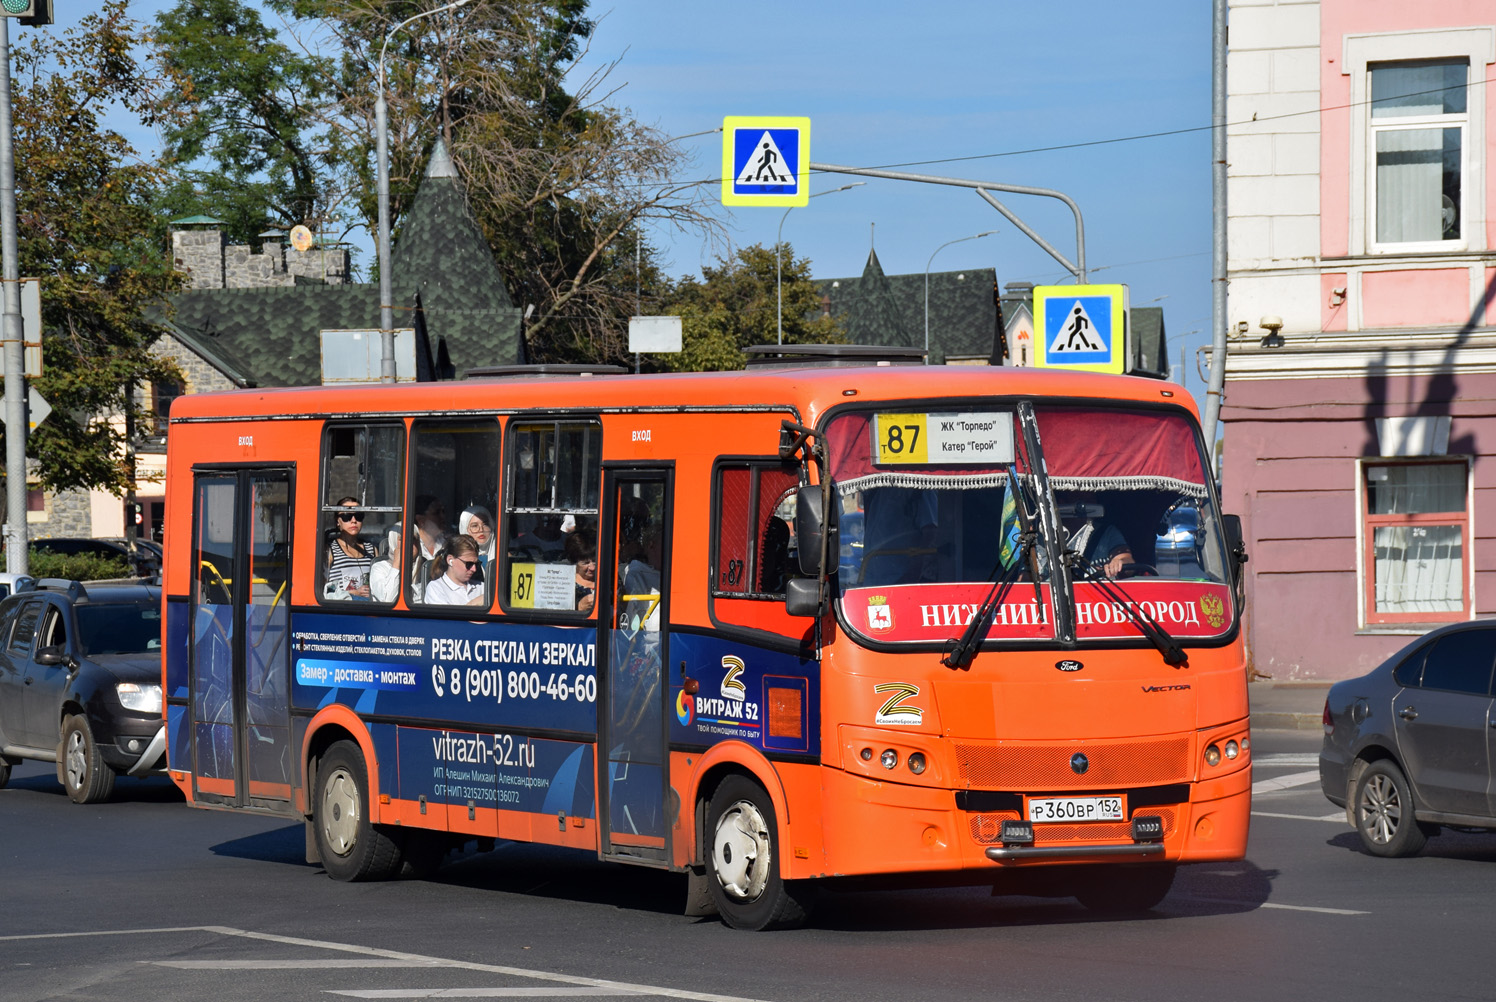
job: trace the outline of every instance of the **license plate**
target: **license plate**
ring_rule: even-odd
[[[1028,818],[1033,823],[1113,820],[1125,820],[1123,798],[1116,796],[1029,799]]]

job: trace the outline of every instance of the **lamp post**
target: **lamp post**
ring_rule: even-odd
[[[776,319],[778,340],[778,344],[783,345],[782,318],[782,229],[789,213],[795,206],[790,206],[783,214],[777,231],[775,248],[776,256],[776,284],[777,314]],[[865,182],[857,182],[824,191],[815,193],[808,196],[812,198],[865,185]]]
[[[948,241],[935,249],[928,260],[925,272],[924,289],[925,364],[929,365],[929,279],[930,269],[934,258],[942,249],[955,243],[978,239],[998,232],[996,229],[969,236]]]
[[[378,63],[378,94],[376,104],[377,188],[378,214],[377,253],[378,257],[381,335],[381,383],[393,383],[397,380],[394,347],[392,277],[390,273],[390,236],[387,107],[384,63],[389,38],[405,26],[423,17],[464,6],[469,0],[456,0],[441,7],[419,13],[405,20],[385,34]]]

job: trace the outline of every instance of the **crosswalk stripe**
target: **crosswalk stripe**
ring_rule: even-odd
[[[1278,777],[1260,780],[1253,783],[1252,791],[1254,795],[1272,791],[1283,790],[1319,782],[1320,774],[1317,770],[1294,773]]]

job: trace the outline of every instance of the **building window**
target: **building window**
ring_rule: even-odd
[[[1467,465],[1463,462],[1365,464],[1363,521],[1366,616],[1367,623],[1432,622],[1456,621],[1468,618],[1470,605],[1467,584],[1470,550],[1467,496]]]
[[[1466,144],[1469,61],[1464,59],[1451,59],[1370,65],[1370,145],[1374,155],[1372,208],[1374,213],[1373,233],[1376,245],[1463,242],[1463,210],[1462,185]]]
[[[163,439],[167,436],[170,410],[174,400],[186,393],[182,382],[172,379],[162,379],[152,383],[152,405],[153,419],[148,434]]]

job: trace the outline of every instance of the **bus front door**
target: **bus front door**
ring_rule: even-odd
[[[291,471],[281,468],[199,468],[194,471],[192,626],[189,651],[190,707],[194,786],[196,801],[293,814],[289,697],[289,586]]]
[[[668,804],[665,701],[668,689],[664,679],[668,664],[668,585],[671,482],[669,469],[605,468],[598,592],[600,693],[599,724],[600,773],[598,781],[602,855],[661,865],[668,860],[670,817]]]

